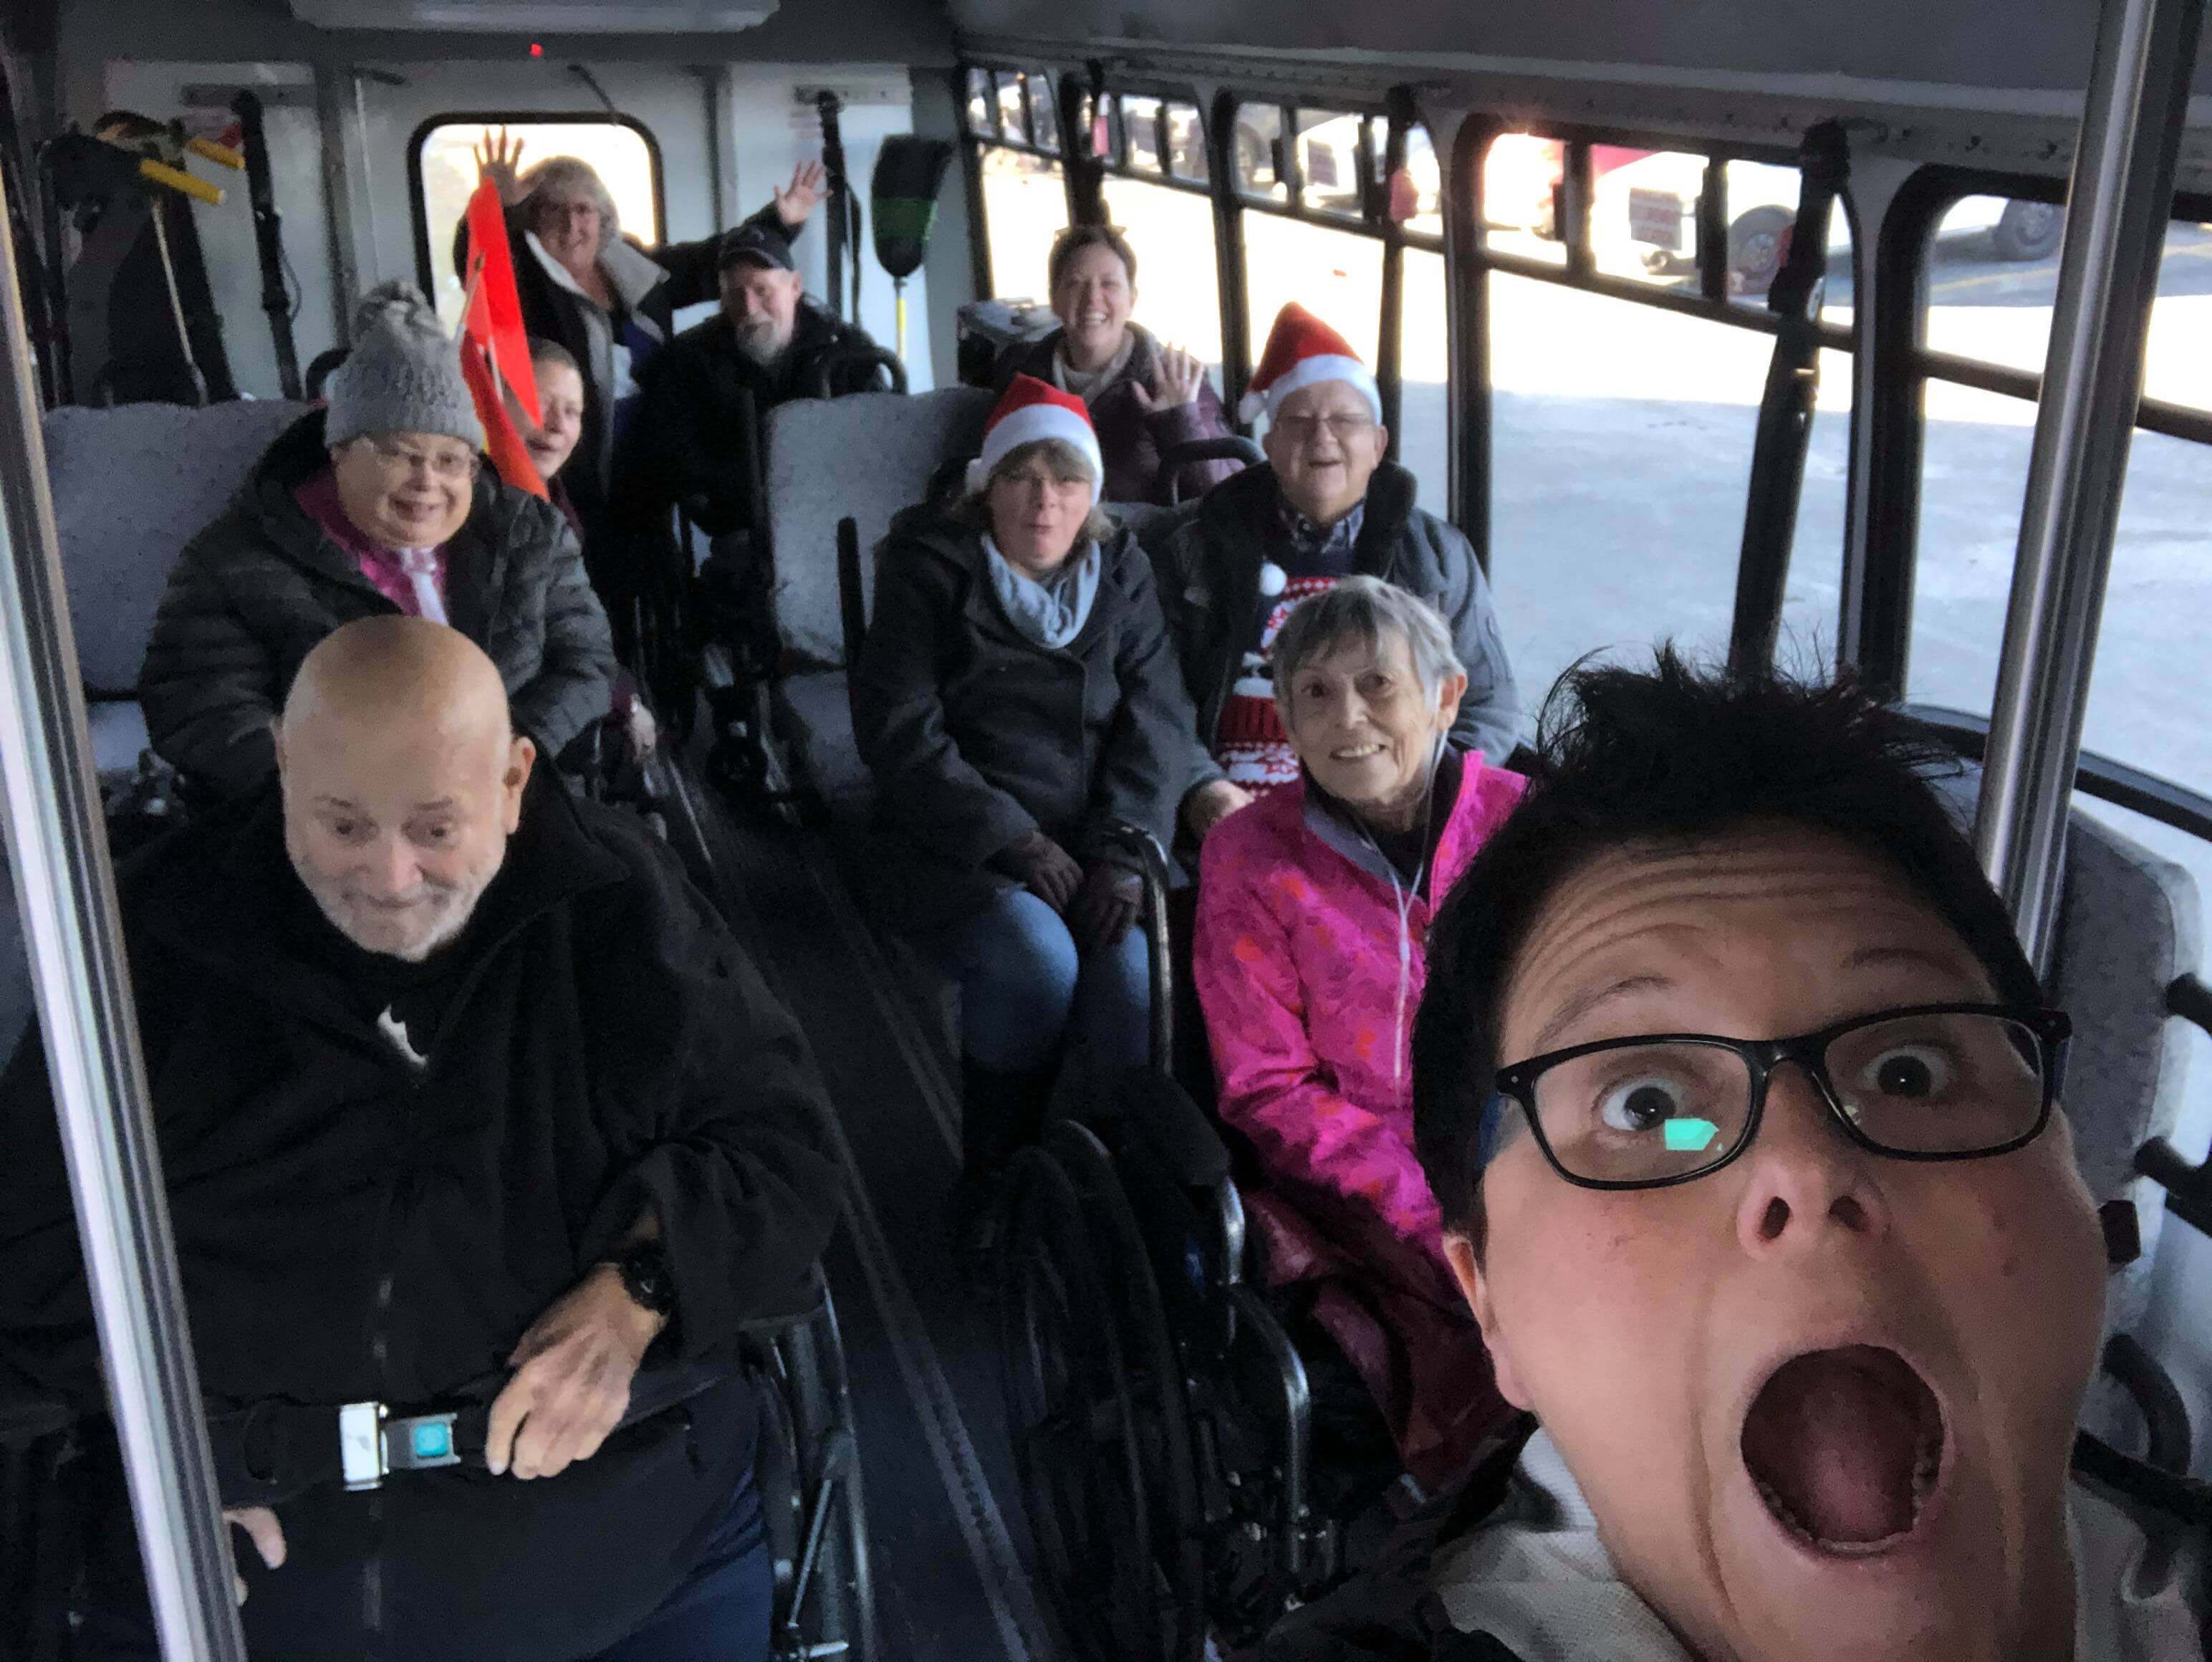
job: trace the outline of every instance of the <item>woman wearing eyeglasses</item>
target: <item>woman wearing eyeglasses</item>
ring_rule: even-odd
[[[275,775],[270,724],[301,659],[325,636],[353,618],[393,611],[448,624],[482,645],[501,671],[517,728],[554,756],[609,709],[614,663],[607,620],[586,578],[574,533],[550,502],[505,484],[478,463],[483,434],[453,345],[426,301],[409,284],[391,282],[370,293],[356,314],[353,351],[331,378],[327,407],[307,414],[270,446],[231,505],[183,551],[158,608],[139,691],[154,749],[194,782],[220,795],[247,794]]]
[[[1388,1424],[1401,1459],[1425,1485],[1447,1484],[1504,1412],[1444,1258],[1440,1218],[1414,1153],[1409,1049],[1431,910],[1520,797],[1522,778],[1448,743],[1468,679],[1443,618],[1428,602],[1374,577],[1353,575],[1295,606],[1274,638],[1273,703],[1298,767],[1296,778],[1219,823],[1203,847],[1194,968],[1220,1085],[1219,1117],[1251,1142],[1266,1182],[1248,1201],[1275,1286],[1291,1288],[1294,1318],[1317,1324],[1350,1361]]]
[[[1418,1132],[1456,1276],[1482,1328],[1504,1395],[1530,1414],[1431,1555],[1410,1554],[1399,1586],[1469,1641],[1427,1625],[1411,1653],[1384,1638],[1414,1607],[1374,1582],[1307,1612],[1269,1643],[1268,1660],[1436,1654],[1759,1662],[2143,1662],[2202,1657],[2203,1538],[2114,1454],[2093,1487],[2069,1474],[2079,1416],[2101,1343],[2106,1247],[2059,1096],[2069,1023],[2044,998],[2002,904],[1924,775],[1934,758],[1899,720],[1850,690],[1698,674],[1667,654],[1653,673],[1589,669],[1562,686],[1524,804],[1472,863],[1436,928],[1416,1049]]]

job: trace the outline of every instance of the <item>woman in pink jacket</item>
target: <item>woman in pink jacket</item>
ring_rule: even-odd
[[[1283,625],[1274,651],[1275,697],[1302,765],[1302,779],[1223,821],[1203,845],[1194,966],[1220,1086],[1219,1117],[1251,1142],[1267,1184],[1246,1200],[1265,1245],[1272,1283],[1316,1282],[1312,1312],[1357,1368],[1382,1410],[1409,1470],[1431,1489],[1451,1480],[1503,1411],[1480,1339],[1443,1257],[1439,1213],[1414,1152],[1409,1040],[1424,978],[1424,943],[1431,913],[1476,850],[1518,802],[1524,780],[1445,742],[1468,680],[1443,619],[1425,601],[1371,577],[1352,577],[1297,606]]]

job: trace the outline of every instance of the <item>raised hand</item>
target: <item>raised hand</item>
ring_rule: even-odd
[[[518,137],[511,137],[504,127],[495,132],[488,128],[472,152],[478,166],[480,180],[487,179],[493,180],[503,204],[511,206],[520,201],[523,194],[519,174],[525,141]]]
[[[1194,355],[1176,347],[1164,347],[1158,355],[1150,388],[1137,383],[1133,389],[1139,406],[1149,412],[1184,407],[1197,401],[1205,380],[1205,367]]]
[[[778,217],[787,228],[794,230],[802,226],[827,194],[825,168],[819,160],[796,167],[790,185],[773,192],[774,206]]]

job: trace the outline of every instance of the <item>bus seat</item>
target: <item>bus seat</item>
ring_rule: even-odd
[[[218,514],[270,442],[303,414],[307,406],[281,401],[240,401],[202,407],[139,403],[106,409],[64,405],[46,413],[42,423],[50,487],[81,673],[96,698],[89,711],[95,762],[100,773],[130,772],[147,744],[143,718],[132,697],[153,617],[172,566],[185,543]]]
[[[876,546],[896,512],[923,499],[931,474],[946,457],[975,454],[992,399],[975,388],[955,387],[907,397],[883,393],[786,403],[771,412],[769,426],[767,480],[769,536],[775,566],[774,601],[777,628],[787,654],[811,667],[842,667],[844,655],[836,563],[836,527],[842,518],[854,518],[863,549]]]
[[[805,782],[840,825],[856,825],[866,818],[872,782],[854,738],[846,686],[846,652],[838,569],[838,525],[854,519],[861,550],[872,550],[885,534],[894,514],[925,498],[931,476],[947,459],[975,454],[993,399],[979,389],[955,387],[906,397],[881,393],[787,403],[770,412],[766,492],[775,624],[785,661],[794,672],[776,684],[776,724]],[[872,598],[873,560],[860,561],[862,591]]]
[[[2188,1030],[2167,1015],[2166,989],[2177,977],[2198,968],[2201,946],[2201,898],[2191,874],[2087,813],[2075,811],[2069,825],[2066,876],[2056,940],[2053,996],[2074,1018],[2075,1033],[2063,1092],[2080,1166],[2100,1202],[2130,1196],[2136,1201],[2144,1255],[2112,1288],[2108,1323],[2118,1330],[2136,1325],[2145,1312],[2162,1207],[2162,1190],[2135,1174],[2135,1155],[2148,1140],[2174,1133],[2187,1085]]]

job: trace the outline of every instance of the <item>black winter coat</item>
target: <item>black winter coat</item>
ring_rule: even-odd
[[[210,1415],[276,1399],[310,1406],[378,1399],[404,1412],[489,1397],[520,1335],[631,1227],[647,1202],[657,1209],[670,1258],[677,1312],[653,1354],[706,1361],[732,1357],[743,1324],[805,1308],[807,1278],[841,1204],[819,1079],[800,1033],[670,852],[635,819],[572,798],[544,771],[526,794],[522,825],[463,938],[444,1017],[420,1074],[402,1059],[295,921],[307,900],[285,856],[274,798],[228,809],[149,849],[121,884],[127,947],[198,1373]],[[253,1591],[242,1614],[255,1656],[536,1661],[591,1654],[631,1630],[679,1584],[749,1464],[751,1401],[741,1381],[623,1431],[557,1478],[525,1482],[469,1468],[395,1475],[374,1495],[318,1486],[276,1506],[291,1555],[277,1572],[245,1565]],[[100,1409],[96,1351],[41,1050],[34,1029],[0,1087],[0,1372],[86,1413]],[[107,1529],[129,1597],[129,1530]]]
[[[896,519],[879,559],[873,616],[850,683],[859,750],[876,777],[878,821],[888,835],[879,889],[886,911],[910,928],[948,923],[975,912],[1013,881],[988,867],[994,855],[1040,828],[1085,863],[1105,855],[1104,830],[1113,820],[1137,825],[1171,844],[1183,795],[1218,772],[1200,746],[1160,613],[1149,561],[1127,532],[1108,539],[1097,595],[1082,629],[1066,648],[1047,651],[1020,635],[1007,619],[989,581],[980,531],[936,509],[910,508]]]
[[[584,523],[596,533],[609,498],[605,482],[612,459],[608,390],[593,380],[585,299],[557,282],[530,248],[522,206],[509,206],[505,216],[523,324],[529,335],[557,342],[584,368],[585,400],[580,441],[565,472]],[[648,249],[633,239],[623,239],[625,248],[659,269],[660,275],[625,292],[617,284],[616,332],[619,338],[622,315],[633,316],[649,337],[665,343],[672,336],[674,311],[718,299],[720,235],[691,241],[666,243]],[[455,229],[454,269],[465,283],[469,244],[465,216]],[[771,202],[747,221],[775,228],[794,241],[803,228],[784,228]]]
[[[684,332],[651,360],[641,377],[641,402],[617,462],[617,485],[625,502],[664,521],[669,506],[683,503],[699,528],[712,536],[753,527],[757,507],[749,493],[755,467],[764,465],[766,419],[773,407],[791,399],[814,396],[829,370],[829,394],[833,397],[876,385],[875,364],[839,374],[833,362],[841,354],[876,348],[871,336],[810,299],[798,308],[791,347],[774,367],[764,366],[742,350],[728,318],[720,313]]]
[[[1470,680],[1451,734],[1454,743],[1503,766],[1519,742],[1522,713],[1486,580],[1463,533],[1416,506],[1416,481],[1407,470],[1386,461],[1371,477],[1353,561],[1355,572],[1376,576],[1430,600],[1443,615]],[[1271,466],[1246,469],[1212,490],[1169,534],[1155,542],[1162,600],[1199,720],[1199,730],[1211,745],[1260,607],[1259,577],[1278,517],[1280,492]]]
[[[270,727],[306,654],[343,623],[398,610],[297,503],[294,490],[329,464],[322,411],[306,416],[272,443],[228,509],[187,545],[171,573],[151,632],[138,688],[154,748],[180,771],[227,795],[246,795],[272,776],[276,762]],[[610,709],[614,661],[607,618],[587,581],[574,531],[551,502],[501,484],[488,467],[477,478],[471,514],[448,545],[446,600],[450,623],[483,648],[501,672],[518,729],[530,734],[550,758]]]

